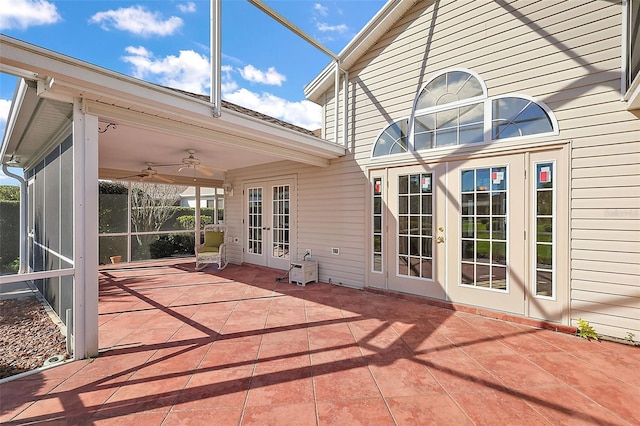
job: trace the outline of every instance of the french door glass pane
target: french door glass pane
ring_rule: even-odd
[[[398,228],[397,245],[398,249],[397,264],[398,274],[408,276],[429,279],[433,278],[433,208],[432,177],[431,173],[416,173],[398,176]]]
[[[289,214],[290,196],[289,185],[281,185],[272,187],[272,202],[273,206],[272,213],[272,255],[274,258],[289,259],[290,253],[289,224]]]
[[[460,284],[488,288],[496,290],[507,291],[507,209],[508,193],[506,184],[507,174],[507,167],[488,167],[461,171],[461,213],[460,272]]]
[[[263,254],[262,245],[263,247],[262,230],[262,212],[263,192],[263,188],[248,188],[248,210],[249,214],[248,227],[248,240],[247,245],[249,253],[259,255]]]

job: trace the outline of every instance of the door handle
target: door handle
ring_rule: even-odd
[[[445,242],[445,238],[443,234],[444,232],[444,226],[443,228],[442,226],[438,228],[438,230],[441,234],[436,238],[436,242],[439,243],[443,243]]]

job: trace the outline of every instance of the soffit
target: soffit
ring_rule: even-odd
[[[99,167],[103,170],[116,170],[139,173],[148,162],[165,164],[179,162],[188,155],[186,149],[196,149],[196,155],[203,163],[225,170],[250,167],[271,162],[287,160],[318,166],[328,166],[330,160],[344,155],[345,148],[319,138],[308,131],[232,104],[223,103],[221,117],[212,117],[212,105],[203,97],[151,84],[106,70],[68,57],[0,35],[0,46],[3,52],[0,63],[37,74],[37,79],[28,83],[21,99],[14,99],[15,110],[7,124],[7,137],[2,148],[5,154],[1,161],[7,162],[11,153],[21,156],[24,164],[38,160],[45,154],[46,144],[66,129],[68,135],[72,116],[72,101],[82,99],[80,106],[86,113],[97,116],[99,120]],[[218,171],[212,179],[222,179],[225,173]],[[178,173],[176,168],[164,170],[169,174]]]

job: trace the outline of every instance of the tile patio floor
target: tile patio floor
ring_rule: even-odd
[[[231,265],[220,273],[213,266],[202,272],[194,272],[192,260],[123,266],[119,269],[105,269],[100,271],[100,356],[92,361],[75,361],[0,386],[0,424],[225,425],[375,425],[410,424],[462,425],[469,424],[515,425],[572,424],[615,425],[640,424],[640,349],[610,342],[589,342],[572,336],[321,283],[302,287],[274,281],[282,272],[259,267]]]

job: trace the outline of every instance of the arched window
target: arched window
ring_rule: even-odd
[[[414,108],[414,135],[413,142],[415,150],[421,150],[444,146],[480,142],[484,141],[484,99],[486,99],[486,90],[479,78],[466,71],[454,70],[439,75],[426,84],[417,97]]]
[[[402,119],[392,123],[380,133],[373,147],[372,157],[376,157],[407,152],[407,137],[408,119]]]
[[[553,123],[551,119],[550,114],[534,101],[523,97],[503,97],[492,99],[492,139],[494,140],[525,136],[535,135],[553,132]]]
[[[558,135],[558,125],[553,113],[542,103],[525,95],[506,95],[488,98],[486,85],[479,76],[468,70],[456,69],[440,73],[430,80],[417,95],[414,104],[411,119],[404,119],[393,123],[380,134],[373,148],[372,157],[377,157],[411,151],[420,151],[447,146],[460,145],[496,141],[531,136]],[[409,122],[413,123],[408,129]]]

